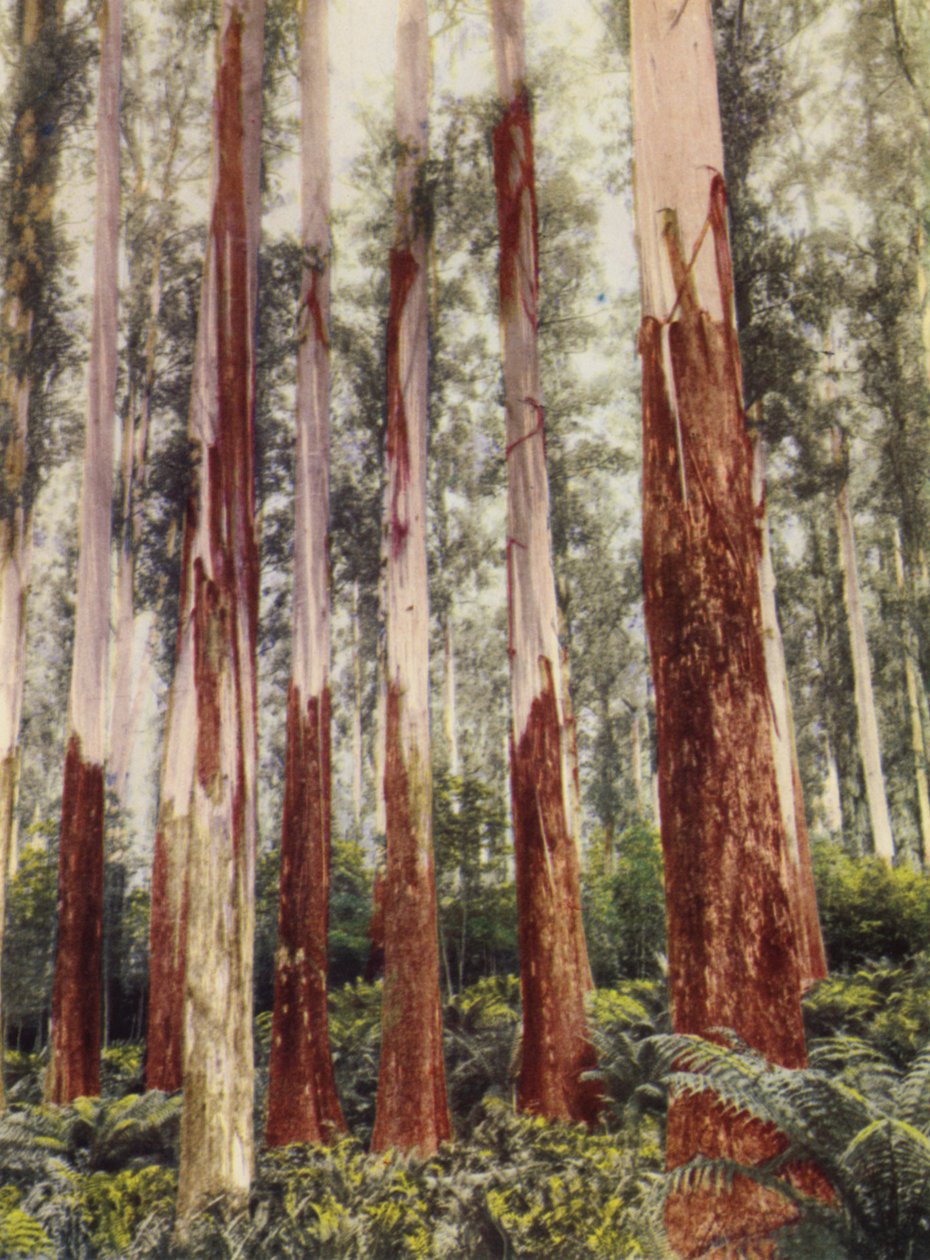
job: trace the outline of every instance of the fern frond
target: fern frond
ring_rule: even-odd
[[[899,1118],[907,1123],[916,1127],[926,1134],[930,1133],[930,1044],[917,1055],[898,1087],[896,1097]]]
[[[843,1156],[842,1165],[850,1187],[849,1206],[853,1214],[870,1224],[905,1238],[912,1238],[922,1218],[926,1229],[930,1203],[930,1138],[918,1129],[895,1118],[885,1117],[874,1122],[862,1130],[850,1144]]]

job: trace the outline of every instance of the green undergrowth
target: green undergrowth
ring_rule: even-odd
[[[172,1246],[176,1170],[161,1164],[135,1163],[116,1171],[90,1170],[92,1144],[73,1149],[75,1129],[87,1131],[86,1107],[31,1110],[32,1148],[28,1174],[4,1127],[0,1132],[0,1161],[17,1182],[0,1189],[0,1256],[62,1257],[66,1260],[139,1260],[160,1257],[194,1260],[210,1257],[322,1258],[369,1260],[532,1257],[551,1255],[565,1259],[648,1255],[640,1235],[645,1185],[661,1163],[661,1129],[650,1119],[620,1133],[594,1133],[514,1115],[508,1104],[492,1098],[487,1101],[468,1141],[445,1145],[432,1159],[367,1154],[354,1137],[329,1148],[295,1146],[261,1154],[248,1209],[231,1217],[217,1208],[198,1217],[185,1248]],[[103,1103],[97,1126],[98,1147],[114,1122]]]

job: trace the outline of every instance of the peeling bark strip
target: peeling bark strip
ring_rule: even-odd
[[[442,1028],[439,1001],[439,969],[432,847],[422,843],[424,805],[430,801],[429,767],[406,759],[402,742],[401,715],[403,701],[395,684],[387,691],[385,793],[389,821],[387,866],[384,881],[384,929],[385,973],[382,1010],[382,1038],[375,1126],[371,1146],[375,1153],[392,1147],[427,1154],[451,1136],[442,1054]]]
[[[527,89],[523,86],[508,106],[493,132],[492,145],[499,231],[499,292],[502,306],[520,300],[527,319],[534,332],[537,326],[538,280],[538,259],[537,255],[538,221],[535,191],[534,157],[529,100]],[[524,233],[529,234],[530,242],[524,242]],[[531,271],[523,270],[529,260]]]
[[[258,589],[253,480],[254,332],[258,235],[258,172],[264,8],[263,0],[224,0],[219,31],[213,119],[212,209],[202,292],[189,429],[194,451],[194,478],[185,521],[185,562],[171,721],[180,739],[165,755],[162,809],[173,811],[178,832],[187,842],[186,869],[172,875],[187,882],[187,915],[182,1062],[184,1095],[176,1227],[179,1241],[185,1240],[193,1217],[211,1200],[238,1203],[248,1194],[253,1162],[252,956],[254,929],[256,722],[255,665]]]
[[[111,576],[110,563],[118,325],[118,261],[120,186],[119,102],[122,25],[121,0],[103,0],[100,11],[100,70],[97,108],[94,282],[87,411],[81,494],[76,619],[69,701],[69,736],[61,808],[58,900],[60,925],[56,951],[52,1007],[51,1065],[48,1083],[49,1101],[68,1102],[79,1094],[99,1092],[99,1071],[104,787]],[[91,843],[99,847],[96,856],[88,851]]]
[[[581,1081],[581,1074],[596,1069],[596,1055],[586,1029],[584,1002],[586,987],[579,982],[577,949],[571,926],[579,914],[577,854],[566,825],[565,802],[560,787],[561,735],[557,700],[549,661],[540,661],[544,681],[518,745],[511,745],[511,763],[522,1002],[524,1008],[522,1054],[517,1093],[518,1109],[556,1120],[594,1124],[603,1104],[597,1080]]]
[[[64,773],[64,799],[71,803],[68,813],[63,814],[60,836],[58,930],[52,1004],[54,1043],[45,1090],[48,1101],[61,1104],[82,1096],[96,1096],[100,1090],[99,1065],[101,994],[99,981],[102,959],[103,866],[103,766],[84,761],[78,736],[72,735],[67,748]]]
[[[302,713],[298,691],[292,684],[288,697],[284,808],[281,849],[281,876],[266,1138],[269,1146],[332,1140],[346,1130],[335,1087],[328,1035],[326,976],[329,880],[330,778],[330,692],[311,699]]]
[[[595,1064],[584,1011],[584,995],[592,986],[580,910],[578,863],[572,806],[571,733],[563,707],[563,684],[549,518],[549,496],[537,346],[538,234],[531,119],[525,83],[522,0],[492,0],[492,15],[498,90],[503,112],[492,137],[500,245],[499,282],[508,484],[507,590],[512,712],[511,736],[511,792],[516,860],[523,1015],[523,1047],[518,1099],[521,1109],[555,1120],[594,1120],[600,1105],[597,1090],[578,1075]]]
[[[404,396],[400,345],[408,299],[419,272],[418,263],[409,249],[393,249],[390,256],[390,298],[387,325],[387,413],[386,458],[392,470],[390,505],[390,556],[395,559],[401,555],[410,527],[407,494],[410,478],[410,441]]]

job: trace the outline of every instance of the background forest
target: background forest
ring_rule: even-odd
[[[385,634],[381,592],[386,329],[396,140],[392,128],[393,5],[333,0],[333,216],[331,454],[333,829],[329,952],[330,1028],[337,1087],[351,1137],[311,1155],[294,1148],[264,1152],[247,1212],[204,1214],[183,1254],[297,1256],[662,1256],[664,1082],[681,1048],[667,1034],[662,873],[655,777],[655,717],[643,618],[640,543],[639,301],[630,191],[629,24],[625,0],[527,3],[527,59],[534,114],[540,249],[539,334],[557,597],[577,741],[583,914],[594,985],[591,1013],[608,1110],[596,1133],[512,1116],[518,953],[509,787],[504,427],[496,298],[498,246],[490,135],[498,114],[485,4],[448,0],[432,5],[430,149],[425,185],[431,223],[428,526],[434,837],[447,1086],[458,1143],[428,1160],[364,1155],[374,1120],[381,1010],[373,890],[384,847],[379,692]],[[746,414],[765,451],[768,524],[828,975],[804,999],[812,1078],[848,1088],[862,1103],[764,1093],[739,1046],[700,1066],[730,1101],[776,1123],[840,1187],[836,1203],[806,1208],[779,1254],[801,1257],[930,1256],[924,1046],[930,1038],[930,568],[930,253],[930,18],[913,0],[712,0]],[[32,330],[28,502],[34,525],[16,807],[7,891],[2,980],[8,1110],[0,1122],[0,1255],[169,1256],[179,1121],[178,1097],[141,1092],[148,977],[149,901],[162,735],[175,652],[183,517],[189,477],[188,414],[206,233],[215,6],[191,0],[125,4],[123,35],[120,309],[113,549],[114,595],[105,831],[102,1097],[61,1109],[42,1105],[55,948],[59,826],[74,626],[83,409],[91,304],[97,8],[67,0],[55,37],[22,68],[15,46],[21,3],[3,13],[0,191],[4,285],[15,280],[17,131],[25,99],[39,117],[57,173],[53,212],[42,218],[43,279]],[[269,0],[266,22],[258,311],[256,501],[260,534],[258,855],[255,940],[256,1126],[263,1126],[274,979],[290,645],[295,367],[302,258],[297,228],[297,5]],[[901,1116],[925,1135],[906,1160],[881,1124]],[[889,1154],[854,1160],[849,1143],[875,1124]]]

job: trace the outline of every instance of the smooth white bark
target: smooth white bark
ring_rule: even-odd
[[[111,577],[110,564],[117,357],[120,132],[119,103],[122,26],[122,0],[103,0],[100,11],[101,47],[96,150],[97,196],[95,212],[94,291],[88,385],[88,401],[80,511],[80,546],[78,562],[76,623],[69,704],[70,731],[79,738],[84,762],[102,766],[106,756],[109,629]]]
[[[921,844],[921,858],[924,866],[930,866],[930,792],[928,786],[927,760],[919,693],[919,682],[916,664],[917,646],[906,606],[903,614],[905,627],[904,642],[904,663],[906,690],[908,702],[911,740],[918,810],[918,821]],[[893,537],[896,586],[899,598],[906,601],[907,590],[900,530],[895,525]]]

